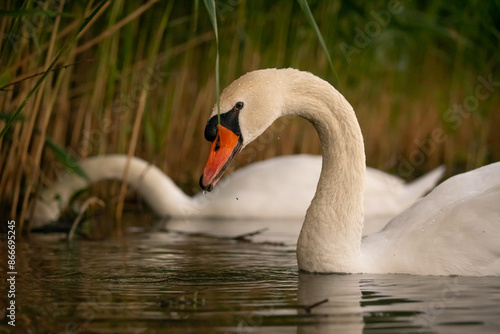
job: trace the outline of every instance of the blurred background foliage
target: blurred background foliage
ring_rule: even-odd
[[[404,0],[346,1],[308,0],[309,5],[330,52],[338,81],[314,32],[297,2],[289,0],[216,0],[218,14],[221,88],[248,71],[271,67],[292,67],[311,72],[331,82],[346,96],[356,111],[364,134],[368,165],[412,179],[444,162],[449,175],[500,160],[500,73],[500,1],[408,1]],[[215,102],[215,40],[212,26],[202,1],[139,1],[113,0],[105,3],[66,52],[0,141],[0,211],[11,217],[25,214],[29,201],[41,187],[51,183],[73,164],[68,155],[78,160],[97,154],[132,152],[158,166],[188,193],[198,192],[197,181],[204,165],[209,145],[203,138],[203,129]],[[0,7],[0,130],[81,23],[102,2],[71,0],[21,1],[5,0]],[[280,120],[240,155],[235,167],[279,155],[299,153],[321,154],[317,134],[305,120],[292,118]],[[118,188],[106,186],[104,190],[116,194]]]

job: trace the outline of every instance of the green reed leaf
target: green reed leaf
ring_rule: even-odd
[[[307,19],[313,28],[327,57],[330,67],[335,77],[337,84],[339,83],[339,79],[336,71],[333,65],[330,54],[316,22],[308,5],[307,0],[297,0]]]
[[[46,137],[45,142],[47,146],[54,154],[55,159],[63,166],[65,170],[76,174],[84,179],[89,180],[88,176],[85,172],[80,166],[79,162],[69,151],[55,143],[50,137]]]
[[[213,26],[215,35],[216,43],[216,63],[215,67],[216,75],[216,96],[218,115],[218,122],[220,125],[220,91],[219,68],[219,51],[218,30],[217,26],[216,5],[215,0],[204,0],[205,6],[209,15],[211,22]]]

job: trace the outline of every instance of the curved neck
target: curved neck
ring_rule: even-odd
[[[133,188],[148,204],[156,214],[163,216],[176,216],[190,214],[192,209],[191,198],[184,193],[177,186],[168,176],[155,166],[143,160],[136,157],[131,157],[127,180],[127,184]],[[81,164],[87,174],[91,182],[95,182],[112,179],[119,180],[123,179],[127,159],[127,155],[108,155],[104,156],[99,156],[88,159]]]
[[[58,219],[61,210],[65,208],[73,194],[87,187],[93,183],[106,180],[122,180],[128,156],[116,154],[92,157],[82,162],[80,166],[88,177],[88,181],[76,174],[66,174],[56,183],[49,188],[43,191],[38,201],[36,201],[33,217],[39,221],[34,224],[40,226],[49,221]],[[171,179],[156,167],[136,157],[131,157],[127,183],[142,196],[155,213],[161,216],[173,216],[196,215],[199,211],[194,208],[191,198],[182,192]]]
[[[308,73],[298,72],[302,75],[288,78],[288,92],[286,109],[288,113],[299,115],[309,120],[318,132],[323,152],[322,169],[316,193],[307,212],[297,245],[297,256],[300,269],[313,272],[355,272],[358,265],[363,224],[363,192],[366,169],[363,139],[357,118],[351,106],[344,97],[327,82]]]

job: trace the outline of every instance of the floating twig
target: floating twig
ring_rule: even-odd
[[[230,238],[234,240],[245,241],[249,241],[246,238],[254,236],[262,233],[268,230],[268,228],[262,228],[262,229],[247,233],[237,236]]]
[[[311,313],[311,310],[316,307],[325,303],[329,301],[328,299],[325,299],[315,303],[308,306],[303,306],[304,309],[307,313]]]
[[[199,232],[187,232],[179,230],[175,230],[166,228],[163,229],[163,231],[170,232],[193,237],[201,237],[222,240],[234,240],[240,242],[244,242],[262,245],[283,246],[287,246],[287,244],[283,242],[274,242],[270,241],[256,242],[247,238],[264,232],[268,230],[268,228],[265,228],[251,232],[236,236],[220,236]]]

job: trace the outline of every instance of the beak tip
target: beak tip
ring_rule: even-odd
[[[206,190],[206,188],[203,183],[204,174],[202,174],[199,180],[199,186],[203,189],[201,190]]]
[[[199,184],[203,191],[207,191],[209,192],[213,189],[213,185],[211,184],[205,185],[203,181],[204,177],[204,174],[202,174],[199,181]]]

